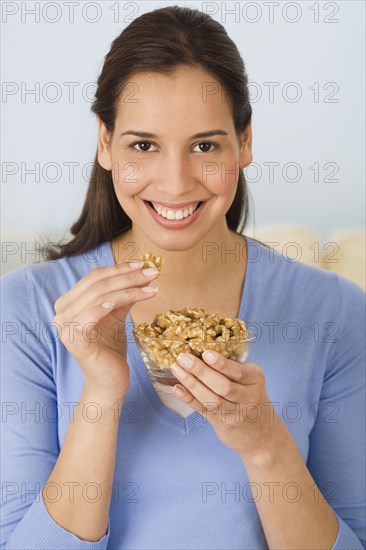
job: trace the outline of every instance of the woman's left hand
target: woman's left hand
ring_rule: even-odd
[[[255,456],[265,451],[272,435],[275,421],[279,419],[274,410],[273,405],[267,394],[264,372],[261,367],[254,363],[246,362],[242,364],[226,358],[218,352],[205,352],[202,357],[204,361],[191,354],[180,354],[177,359],[178,366],[185,376],[181,376],[173,365],[172,371],[179,380],[184,390],[184,395],[180,395],[175,390],[178,386],[174,386],[174,394],[195,410],[207,418],[213,426],[220,441],[239,454],[242,458]],[[191,360],[191,366],[183,363],[183,355]],[[210,353],[215,357],[214,361],[209,360]]]

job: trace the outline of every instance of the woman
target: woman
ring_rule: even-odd
[[[174,6],[147,13],[135,20],[116,38],[105,60],[93,106],[98,122],[98,149],[83,212],[71,229],[74,239],[56,249],[48,249],[48,262],[19,269],[2,278],[6,335],[2,368],[5,402],[3,477],[3,548],[89,548],[312,549],[316,548],[351,549],[365,547],[362,452],[364,437],[362,345],[361,334],[365,293],[355,284],[335,274],[292,261],[242,233],[248,218],[248,193],[242,169],[252,161],[252,127],[246,70],[237,48],[219,23],[195,10]],[[151,322],[156,313],[189,305],[243,319],[258,335],[244,366],[216,354],[199,359],[181,356],[174,371],[180,382],[169,397],[151,383],[129,329],[142,321]],[[148,249],[165,258],[163,273],[144,272],[136,261]]]

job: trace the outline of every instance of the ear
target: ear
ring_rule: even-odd
[[[110,171],[112,167],[112,162],[110,148],[110,142],[109,144],[110,137],[105,125],[97,114],[98,130],[98,161],[101,166],[106,170]]]
[[[240,152],[240,167],[243,168],[247,166],[251,163],[253,159],[252,150],[252,127],[251,122],[247,127],[245,131],[241,135],[241,143],[242,141]]]

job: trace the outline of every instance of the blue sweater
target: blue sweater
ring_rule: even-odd
[[[2,489],[1,548],[14,549],[211,549],[267,549],[255,502],[268,487],[250,486],[244,466],[238,455],[219,441],[211,424],[195,410],[185,419],[163,404],[150,381],[132,336],[128,340],[128,362],[131,372],[131,381],[120,418],[114,482],[107,533],[97,542],[83,541],[57,524],[49,514],[42,498],[42,490],[56,462],[84,381],[79,365],[62,344],[52,323],[55,301],[92,268],[114,264],[110,242],[104,242],[89,253],[56,261],[20,267],[2,277],[2,313],[3,335],[1,373],[3,410],[1,431],[2,463],[1,469]],[[365,323],[365,293],[359,286],[335,274],[291,260],[247,237],[248,248],[247,271],[239,315],[258,336],[248,359],[264,368],[268,393],[278,413],[289,429],[313,478],[337,516],[339,529],[333,550],[365,549],[365,372],[364,345]],[[293,488],[276,488],[290,500],[295,495]],[[128,314],[127,327],[133,328]],[[313,486],[314,499],[319,498]],[[93,488],[89,498],[96,496]]]

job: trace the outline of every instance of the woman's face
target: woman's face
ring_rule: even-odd
[[[111,170],[116,195],[122,208],[132,221],[134,233],[141,232],[159,248],[167,250],[186,250],[205,239],[221,237],[228,231],[225,216],[233,201],[236,192],[239,170],[252,161],[251,144],[251,126],[242,137],[240,142],[235,132],[229,103],[225,99],[224,92],[210,74],[199,68],[184,67],[169,76],[153,73],[138,73],[131,79],[120,97],[114,133],[110,136],[98,117],[99,130],[98,161],[106,169]],[[198,202],[204,203],[192,214],[188,207],[195,208]],[[208,136],[195,136],[207,132],[214,132]],[[159,209],[158,213],[149,203],[153,203]]]

